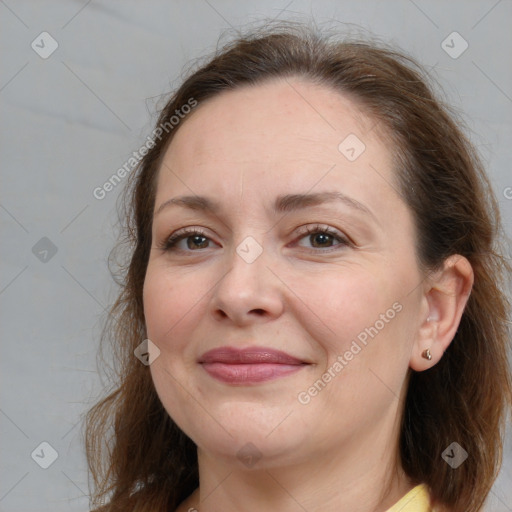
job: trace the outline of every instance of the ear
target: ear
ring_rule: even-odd
[[[453,255],[445,260],[443,268],[428,279],[425,284],[423,299],[424,303],[421,309],[425,312],[417,330],[410,361],[410,367],[417,371],[423,371],[437,364],[453,339],[457,330],[474,282],[474,275],[472,267],[468,260],[460,255]],[[431,356],[430,360],[421,356],[428,349]]]

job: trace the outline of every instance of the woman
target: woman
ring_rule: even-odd
[[[151,146],[127,190],[127,239],[133,246],[122,289],[105,330],[112,335],[120,363],[117,387],[88,413],[87,452],[96,487],[94,505],[104,511],[339,510],[367,512],[428,511],[475,512],[481,508],[500,468],[504,422],[512,399],[511,377],[507,364],[507,316],[510,306],[500,286],[511,270],[496,244],[501,227],[497,204],[479,158],[446,108],[434,97],[415,62],[394,50],[370,43],[337,41],[297,25],[246,34],[223,48],[186,79],[161,112]]]

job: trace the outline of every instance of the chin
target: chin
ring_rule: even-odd
[[[224,458],[228,464],[242,464],[241,468],[256,469],[281,464],[297,455],[298,448],[304,446],[310,436],[303,435],[295,423],[286,418],[290,411],[281,409],[278,414],[271,410],[267,414],[253,404],[233,404],[233,407],[224,407],[221,415],[218,410],[212,409],[211,414],[217,421],[209,417],[203,421],[192,423],[185,420],[182,429],[204,451],[216,457]],[[245,463],[248,458],[251,462]]]
[[[300,447],[304,445],[299,440],[291,439],[289,433],[275,436],[271,435],[267,437],[259,432],[255,434],[253,429],[242,430],[238,431],[231,437],[226,435],[219,437],[214,436],[200,437],[198,446],[209,455],[217,459],[222,458],[227,465],[233,465],[242,470],[259,470],[296,463]]]

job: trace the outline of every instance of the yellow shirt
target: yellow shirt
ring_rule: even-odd
[[[430,507],[428,490],[426,484],[420,484],[412,489],[390,508],[385,512],[435,512]]]

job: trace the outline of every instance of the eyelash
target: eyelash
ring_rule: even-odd
[[[301,239],[309,235],[316,234],[326,234],[331,236],[339,242],[338,246],[316,249],[309,249],[309,252],[331,252],[340,248],[353,245],[347,238],[343,237],[336,231],[331,228],[317,224],[317,225],[306,227],[299,235]],[[185,229],[172,235],[159,244],[158,248],[166,252],[173,252],[177,251],[186,252],[196,252],[202,250],[200,249],[196,250],[198,251],[177,249],[176,246],[178,242],[189,237],[198,236],[210,239],[202,230],[195,228]]]

